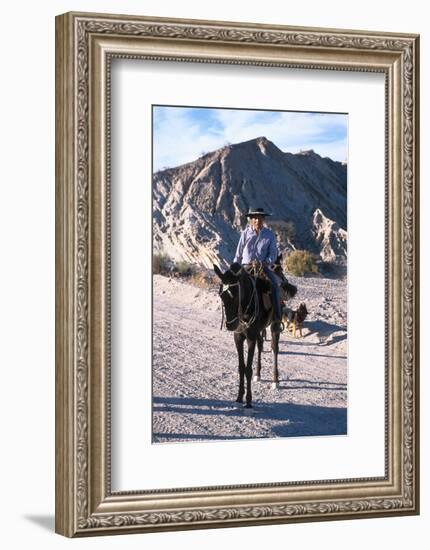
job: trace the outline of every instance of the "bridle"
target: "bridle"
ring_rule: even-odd
[[[239,281],[235,283],[226,284],[228,285],[222,284],[222,290],[220,293],[221,296],[226,291],[233,300],[233,295],[230,290],[230,287],[239,286]]]
[[[256,282],[254,278],[248,274],[253,287],[252,293],[249,301],[244,311],[242,311],[242,291],[240,281],[234,283],[222,284],[222,289],[220,292],[220,296],[225,293],[228,293],[233,300],[233,295],[230,289],[232,287],[238,286],[238,309],[237,314],[232,320],[226,320],[226,325],[230,325],[239,320],[239,326],[236,332],[244,332],[254,323],[258,316],[259,310],[258,296],[256,286]],[[252,303],[254,297],[254,311],[249,321],[244,321],[243,318],[247,313]],[[221,298],[222,304],[222,317],[220,330],[222,329],[225,313],[225,305],[223,300]],[[236,274],[238,275],[242,270],[241,270]]]

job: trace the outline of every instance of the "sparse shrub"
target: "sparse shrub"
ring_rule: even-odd
[[[296,250],[289,254],[284,263],[284,267],[287,271],[295,276],[299,276],[303,277],[307,273],[315,274],[318,273],[317,261],[316,256],[312,254],[306,250]]]
[[[209,271],[200,271],[192,274],[191,279],[191,283],[199,288],[209,289],[217,286],[217,281],[216,275]]]
[[[152,267],[153,274],[167,274],[170,269],[171,261],[167,254],[161,253],[154,253],[153,256],[153,269]]]
[[[177,261],[175,265],[175,270],[179,276],[190,276],[192,273],[192,264],[189,263],[185,261]]]

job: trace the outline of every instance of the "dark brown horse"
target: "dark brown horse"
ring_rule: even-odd
[[[270,325],[272,335],[271,344],[274,360],[272,386],[277,387],[279,379],[278,366],[279,341],[282,324],[274,321],[274,310],[271,300],[264,299],[264,295],[271,291],[271,283],[267,280],[254,276],[244,267],[234,262],[223,274],[218,266],[214,265],[215,272],[221,281],[219,292],[222,302],[226,320],[226,329],[234,332],[234,339],[238,355],[239,365],[239,389],[237,402],[242,403],[245,393],[245,377],[246,379],[246,408],[252,408],[252,392],[251,388],[252,372],[252,366],[256,344],[258,348],[257,368],[255,379],[260,381],[261,365],[261,355],[263,347],[263,331]],[[287,282],[279,268],[275,268],[282,278],[281,288],[286,298],[291,298],[296,294],[297,288]],[[244,343],[246,339],[248,351],[246,362],[244,355]],[[276,262],[280,266],[280,256]]]

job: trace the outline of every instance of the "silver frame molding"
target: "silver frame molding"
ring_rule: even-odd
[[[56,17],[56,527],[56,531],[68,537],[126,533],[415,514],[419,513],[419,356],[418,172],[419,40],[418,35],[290,27],[237,23],[78,13],[69,13]],[[110,481],[110,67],[115,57],[165,61],[239,64],[384,73],[386,84],[386,280],[386,469],[384,477],[256,485],[112,493]]]

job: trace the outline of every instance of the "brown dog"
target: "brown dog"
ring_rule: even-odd
[[[287,329],[293,332],[293,336],[296,337],[296,332],[298,327],[299,331],[300,337],[303,337],[302,333],[302,329],[303,323],[308,313],[305,303],[301,303],[297,310],[292,310],[288,308],[284,308],[283,313],[283,319],[285,320]]]

